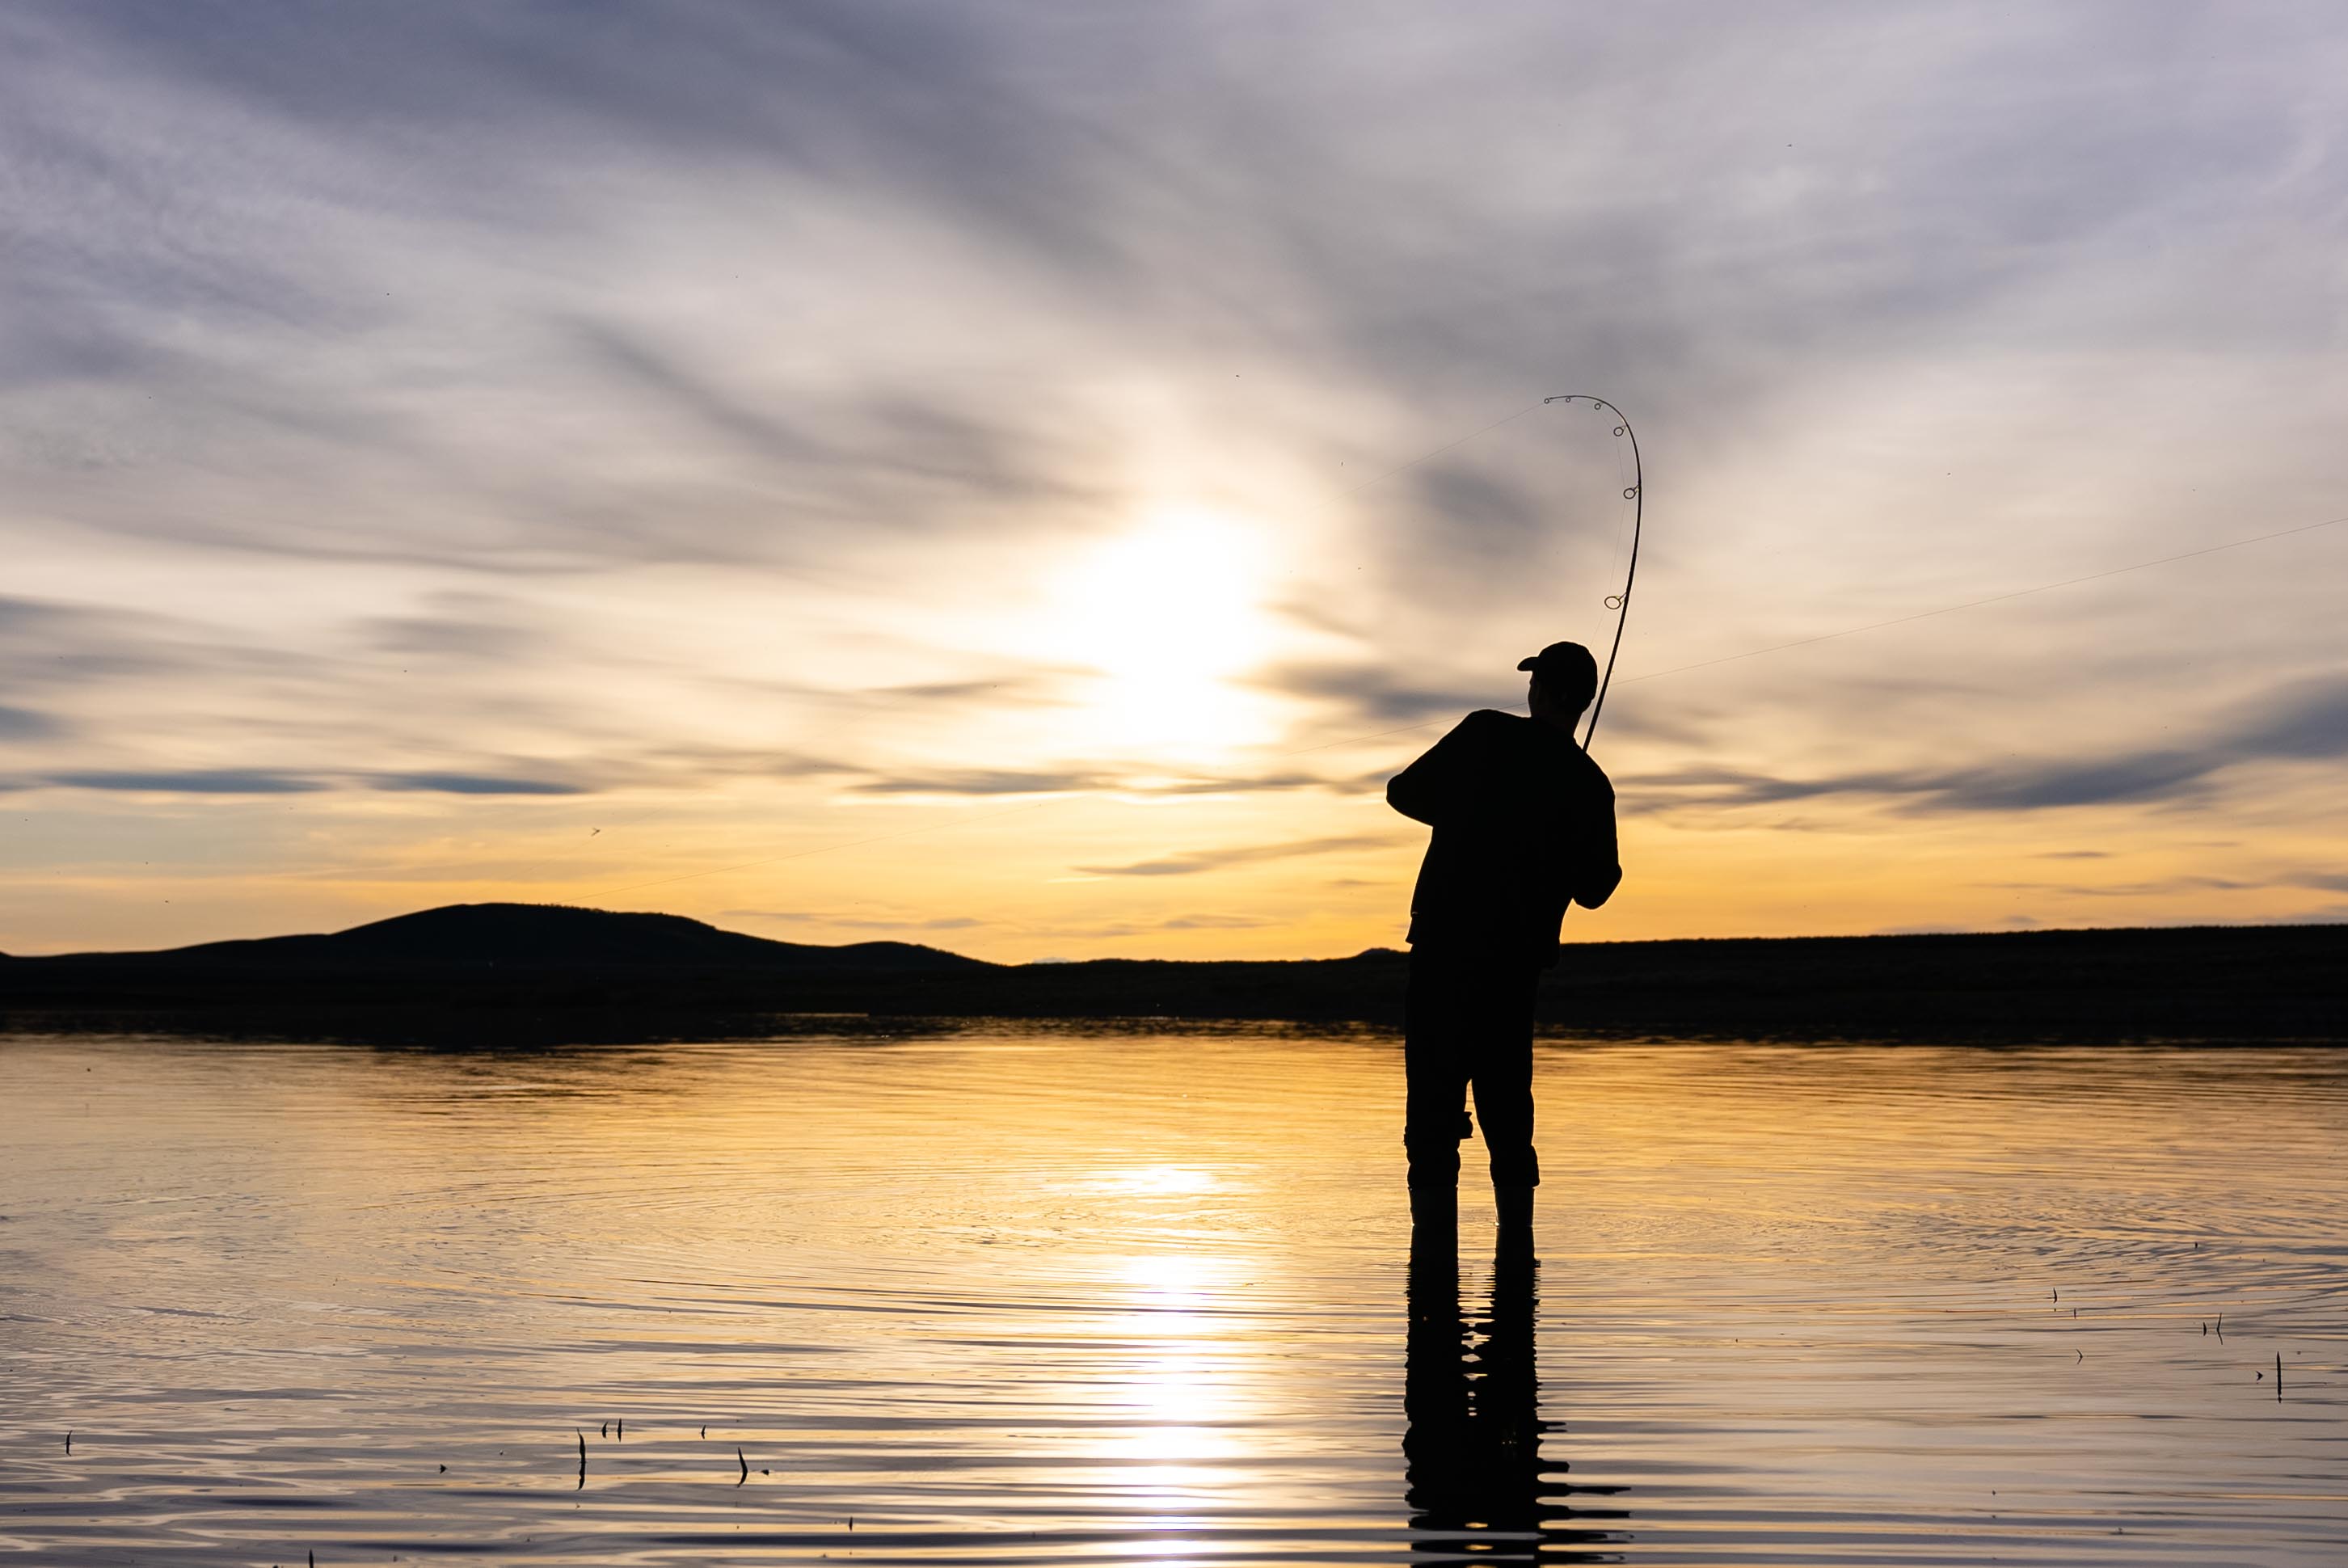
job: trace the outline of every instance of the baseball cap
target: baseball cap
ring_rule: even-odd
[[[1593,655],[1583,645],[1564,640],[1545,646],[1538,655],[1520,660],[1518,669],[1532,672],[1544,686],[1561,697],[1586,706],[1597,689],[1597,671]]]

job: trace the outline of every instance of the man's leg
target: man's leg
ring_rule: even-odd
[[[1539,970],[1495,966],[1478,988],[1479,1004],[1475,1014],[1476,1035],[1470,1051],[1477,1116],[1481,1124],[1504,1229],[1513,1221],[1529,1221],[1531,1190],[1540,1182],[1535,1145],[1531,1037]]]
[[[1422,950],[1413,950],[1406,1006],[1406,1106],[1404,1135],[1411,1189],[1456,1192],[1459,1166],[1458,1145],[1469,1130],[1465,1106],[1468,1058],[1464,1047],[1461,1007],[1464,1001],[1456,964]]]

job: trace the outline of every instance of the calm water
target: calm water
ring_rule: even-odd
[[[1680,1563],[2337,1563],[2348,1559],[2347,1061],[2328,1053],[1544,1047],[1539,1263],[1494,1262],[1488,1196],[1468,1191],[1453,1279],[1441,1248],[1413,1254],[1398,1172],[1399,1048],[1375,1039],[971,1035],[918,1039],[754,1041],[497,1057],[297,1046],[0,1038],[0,1551],[43,1563],[716,1563],[852,1557],[870,1563],[1529,1560]]]

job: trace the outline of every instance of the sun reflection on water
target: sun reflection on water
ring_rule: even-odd
[[[1134,1196],[1193,1196],[1215,1191],[1223,1184],[1215,1172],[1194,1166],[1155,1164],[1110,1171],[1097,1179],[1097,1186],[1107,1191]]]

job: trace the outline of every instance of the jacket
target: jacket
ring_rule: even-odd
[[[1386,796],[1394,809],[1434,829],[1414,892],[1409,941],[1414,945],[1554,965],[1561,921],[1570,902],[1596,909],[1622,881],[1612,782],[1566,732],[1543,722],[1491,710],[1477,710],[1388,783]]]

